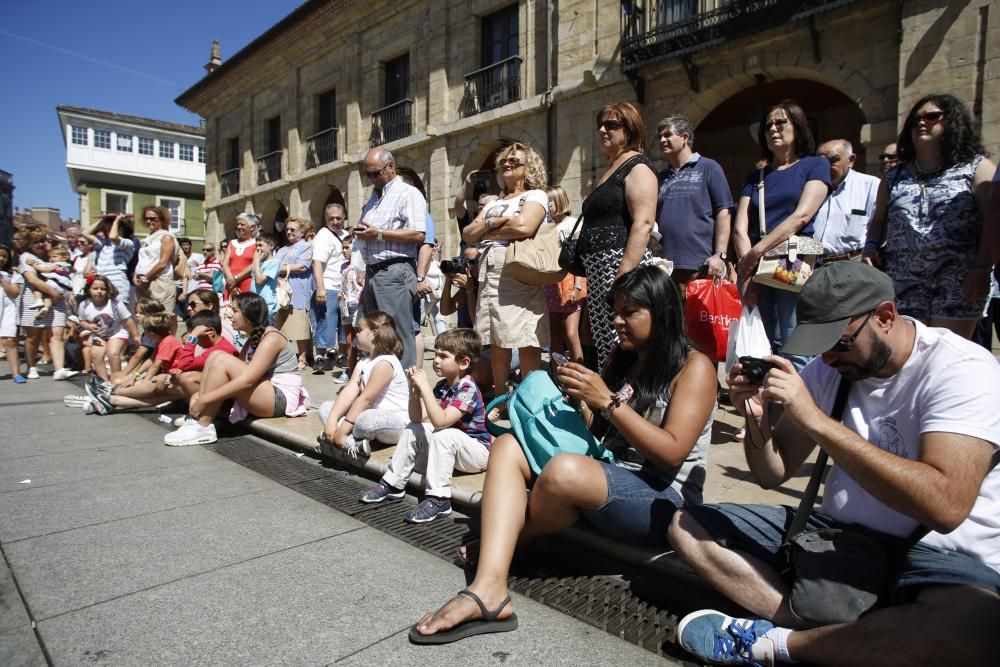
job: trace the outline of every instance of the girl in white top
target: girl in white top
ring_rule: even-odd
[[[105,362],[105,358],[112,374],[120,373],[122,366],[122,355],[130,336],[137,341],[141,338],[131,312],[119,297],[118,290],[108,278],[97,274],[85,291],[86,298],[78,305],[78,315],[80,322],[80,334],[83,344],[84,370],[92,370],[104,380],[109,380],[109,373]]]
[[[408,411],[409,389],[400,360],[403,348],[392,317],[382,311],[375,311],[362,318],[356,338],[358,348],[369,355],[358,363],[349,381],[335,400],[321,404],[319,412],[325,428],[319,440],[320,448],[331,444],[355,456],[359,453],[370,454],[369,439],[389,445],[395,445],[409,421]]]
[[[10,366],[12,378],[15,383],[22,384],[26,382],[26,378],[20,374],[20,368],[17,344],[18,309],[18,300],[23,289],[24,282],[19,273],[11,268],[11,249],[5,246],[0,246],[0,340]]]

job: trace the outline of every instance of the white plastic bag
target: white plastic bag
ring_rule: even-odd
[[[741,356],[750,356],[761,358],[772,353],[771,346],[767,336],[759,310],[755,307],[751,308],[744,306],[740,318],[730,323],[726,362],[726,375]]]

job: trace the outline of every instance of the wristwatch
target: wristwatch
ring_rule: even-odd
[[[186,336],[185,341],[189,343],[196,344],[198,343],[198,338],[195,336]]]
[[[381,229],[380,228],[377,232],[377,239],[378,241],[382,241],[383,239],[383,230]]]
[[[426,278],[426,276],[422,276],[418,275],[417,278],[417,282],[423,282]]]
[[[727,261],[728,259],[728,254],[724,251],[720,251],[722,252],[718,252],[714,253],[714,256],[718,256],[722,261]]]

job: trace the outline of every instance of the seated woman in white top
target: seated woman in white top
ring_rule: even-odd
[[[400,360],[403,350],[392,316],[380,311],[376,311],[362,317],[356,339],[358,348],[369,355],[358,362],[349,382],[341,391],[336,400],[323,403],[318,411],[325,428],[318,440],[320,451],[329,454],[330,444],[355,456],[359,453],[370,454],[369,439],[388,445],[395,445],[408,423],[409,387]]]

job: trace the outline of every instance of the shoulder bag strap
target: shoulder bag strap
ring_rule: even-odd
[[[802,531],[813,508],[826,467],[828,459],[826,452],[821,447],[813,469],[813,471],[793,520],[785,534],[784,543]],[[851,385],[851,381],[841,377],[832,412],[830,417],[841,422]]]
[[[766,234],[765,211],[765,194],[764,171],[762,167],[759,172],[758,195],[758,217],[760,236],[761,240]]]

